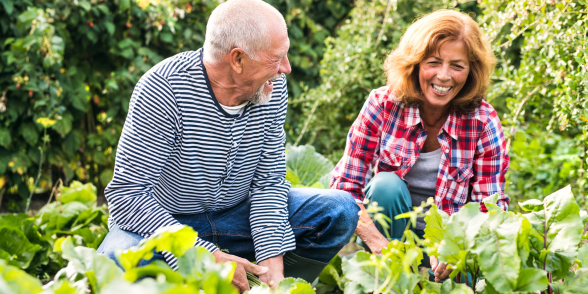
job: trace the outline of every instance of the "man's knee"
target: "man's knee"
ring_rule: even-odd
[[[349,231],[344,234],[349,234],[350,237],[355,230],[359,217],[358,213],[360,209],[355,200],[350,193],[340,190],[326,190],[320,195],[321,199],[320,203],[323,203],[323,211],[327,214],[331,214],[331,218],[341,225],[337,227]]]
[[[116,253],[134,246],[137,246],[143,238],[139,235],[134,233],[122,230],[115,225],[112,229],[107,235],[97,250],[97,253],[102,254],[115,261],[117,261],[116,257]]]

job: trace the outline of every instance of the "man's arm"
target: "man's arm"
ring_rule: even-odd
[[[143,77],[136,86],[130,103],[129,110],[118,146],[113,179],[105,189],[105,195],[108,201],[110,214],[116,225],[123,230],[133,232],[148,237],[157,229],[164,226],[179,224],[153,197],[153,187],[157,184],[162,169],[168,159],[175,143],[175,138],[179,131],[181,123],[172,88],[166,80],[155,72],[150,72]],[[213,252],[218,248],[210,243],[198,238],[195,245],[206,247],[209,251]],[[176,261],[172,254],[163,253],[166,260],[172,268],[176,268]]]
[[[283,278],[283,263],[281,262],[282,254],[295,249],[295,238],[288,219],[288,195],[291,184],[285,180],[286,173],[285,150],[285,133],[283,128],[285,120],[288,99],[284,76],[284,81],[279,104],[277,104],[276,116],[270,127],[266,131],[263,149],[253,179],[251,187],[251,201],[250,222],[256,257],[258,264],[269,267],[271,275],[278,274],[277,276],[269,277],[260,277],[263,282],[265,278],[272,279],[277,283],[279,278]]]

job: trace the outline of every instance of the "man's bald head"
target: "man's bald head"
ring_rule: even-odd
[[[259,53],[268,48],[271,44],[271,35],[273,30],[280,29],[286,29],[286,24],[282,15],[273,7],[267,3],[261,0],[230,0],[216,7],[210,17],[207,24],[204,48],[204,57],[207,62],[214,64],[221,60],[223,56],[229,54],[233,48],[241,48],[251,59],[258,60]]]

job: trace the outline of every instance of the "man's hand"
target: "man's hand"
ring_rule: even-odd
[[[439,263],[439,262],[435,257],[431,256],[430,257],[430,262],[432,270],[435,272],[435,282],[439,282],[443,280],[448,278],[449,274],[453,271],[451,269],[447,269],[447,264],[443,263]]]
[[[280,281],[282,281],[284,278],[283,255],[280,254],[276,256],[265,260],[259,263],[259,265],[270,269],[264,274],[259,276],[260,280],[265,283],[269,285],[271,289],[274,289]]]
[[[247,278],[246,272],[252,273],[261,277],[262,276],[268,273],[268,267],[256,265],[247,260],[243,258],[225,253],[220,250],[216,250],[213,254],[217,262],[235,262],[237,266],[232,282],[232,284],[236,286],[241,293],[250,290],[249,284]]]

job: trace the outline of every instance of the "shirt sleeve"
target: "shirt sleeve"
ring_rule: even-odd
[[[346,145],[343,157],[336,166],[332,174],[330,188],[341,190],[351,193],[358,203],[362,202],[365,196],[363,190],[364,186],[370,180],[372,172],[372,168],[379,154],[379,145],[383,120],[383,113],[381,105],[378,102],[375,92],[372,91],[363,106],[357,118],[351,127],[347,137]]]
[[[259,262],[295,249],[295,237],[289,222],[288,201],[288,195],[290,188],[290,183],[285,180],[286,172],[285,150],[284,146],[286,137],[283,126],[285,122],[288,99],[285,77],[283,75],[284,85],[281,93],[281,97],[276,116],[265,134],[263,149],[252,181],[251,192],[250,224],[255,249],[256,261]]]
[[[157,229],[166,226],[179,224],[166,209],[159,204],[153,196],[153,188],[158,182],[162,169],[171,153],[175,144],[175,140],[180,128],[180,117],[171,86],[164,78],[154,72],[148,72],[139,82],[133,92],[127,117],[117,149],[113,179],[105,189],[105,195],[108,201],[111,220],[122,230],[133,232],[145,237],[149,236]],[[202,246],[214,253],[216,246],[199,238],[194,246]],[[174,268],[176,261],[172,254],[164,254],[166,261]]]
[[[495,111],[490,112],[490,118],[486,126],[477,143],[477,150],[474,159],[474,178],[471,184],[472,188],[471,201],[480,202],[485,198],[494,195],[496,192],[499,195],[497,205],[504,210],[508,210],[510,199],[504,192],[505,186],[505,175],[509,167],[510,160],[506,150],[506,143],[500,121]],[[482,203],[481,210],[486,211],[485,207]]]

